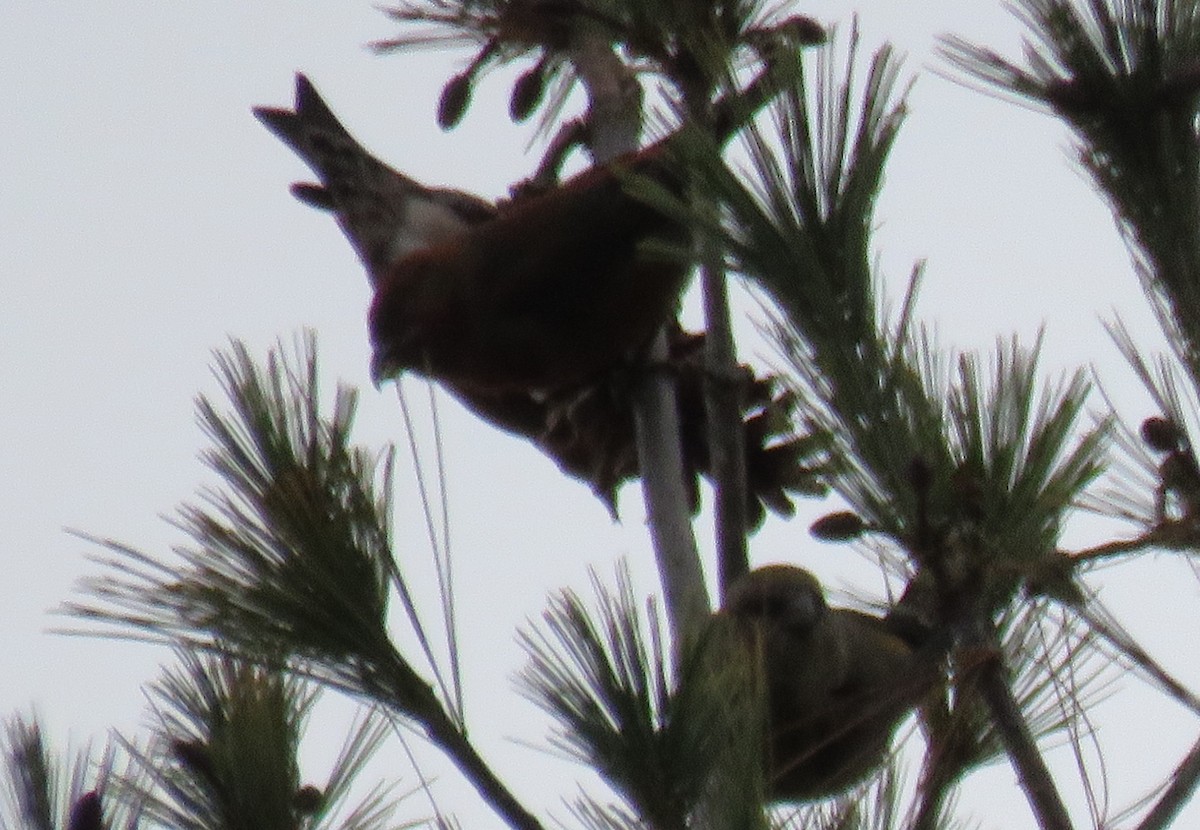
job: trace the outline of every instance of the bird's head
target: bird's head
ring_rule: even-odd
[[[368,314],[368,325],[372,347],[370,366],[371,381],[378,390],[385,382],[395,379],[404,371],[421,366],[420,327],[412,314],[410,298],[405,296],[404,287],[386,279],[380,281]]]
[[[807,570],[789,565],[774,565],[759,568],[744,575],[730,587],[722,610],[734,618],[755,624],[772,626],[794,631],[809,631],[826,617],[829,611],[822,589],[817,579]]]
[[[372,380],[377,387],[408,369],[436,379],[444,379],[455,372],[463,349],[471,349],[463,335],[464,304],[461,297],[460,281],[455,278],[459,245],[447,244],[414,251],[385,272],[376,283],[376,290],[368,314],[368,329],[373,350],[370,368]]]

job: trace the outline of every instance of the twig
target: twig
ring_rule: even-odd
[[[674,641],[676,659],[702,628],[711,610],[687,505],[689,501],[683,478],[682,453],[679,439],[679,421],[674,386],[664,374],[651,372],[640,380],[633,392],[635,429],[642,484],[651,536],[663,586],[666,609]],[[648,355],[651,362],[666,363],[668,352],[665,332],[659,332]]]
[[[561,170],[568,155],[576,148],[587,143],[588,129],[586,122],[580,119],[574,119],[561,126],[549,145],[538,168],[528,181],[529,185],[535,189],[544,189],[554,186],[561,178]]]
[[[963,762],[963,731],[955,729],[951,724],[946,687],[945,662],[953,641],[949,628],[944,628],[936,634],[927,636],[917,652],[918,666],[938,666],[936,695],[926,693],[920,708],[927,744],[919,789],[920,802],[908,830],[936,830],[942,826],[941,818],[943,809],[952,792],[952,788],[966,771],[966,766]]]
[[[398,653],[392,659],[382,664],[359,666],[356,682],[338,686],[352,693],[362,695],[367,701],[382,706],[389,715],[398,715],[421,727],[427,738],[449,758],[485,801],[514,830],[544,830],[538,819],[523,806],[479,754],[466,735],[465,728],[456,723],[430,686],[417,676]]]
[[[1006,671],[997,649],[979,668],[979,690],[989,709],[993,723],[1016,770],[1032,810],[1042,830],[1071,830],[1070,818],[1020,709],[1013,696],[1005,675]]]
[[[706,330],[705,379],[704,393],[708,452],[715,497],[714,501],[719,588],[722,599],[729,585],[749,570],[747,535],[749,520],[742,387],[735,379],[738,375],[726,276],[720,250],[711,240],[702,239],[697,243]],[[764,67],[745,88],[710,102],[711,91],[685,76],[673,79],[683,91],[687,117],[703,125],[722,147],[778,90],[777,54],[764,57]],[[707,212],[716,210],[715,206],[697,203],[697,193],[688,194],[697,209]]]
[[[1167,523],[1154,528],[1132,539],[1116,540],[1075,552],[1064,552],[1064,556],[1074,563],[1088,562],[1137,553],[1150,548],[1177,549],[1183,546],[1190,540],[1193,544],[1200,543],[1193,529],[1189,528],[1184,531],[1174,525]]]
[[[589,97],[587,124],[589,149],[596,163],[602,164],[637,149],[642,126],[642,103],[641,88],[630,70],[615,53],[612,45],[607,38],[596,32],[585,28],[574,32],[567,53]]]
[[[1146,815],[1136,830],[1163,830],[1172,824],[1182,808],[1190,799],[1200,781],[1200,742],[1196,742],[1171,775],[1171,782],[1160,798]]]
[[[910,826],[910,830],[936,830],[941,826],[940,822],[941,812],[954,784],[961,772],[961,766],[952,759],[951,753],[934,749],[936,753],[930,763],[920,789],[921,799],[917,813]]]
[[[735,380],[738,376],[727,284],[721,250],[710,238],[701,236],[694,242],[699,263],[706,331],[704,393],[706,436],[714,495],[715,525],[720,596],[722,601],[729,585],[749,570],[747,535],[748,520],[745,443],[741,384]],[[736,123],[736,115],[744,115],[746,106],[758,103],[738,97],[735,104],[723,99],[715,106],[710,106],[710,91],[679,78],[689,119],[704,125],[712,134],[725,140],[721,132]],[[713,214],[719,208],[702,200],[703,196],[694,190],[687,195],[694,208],[706,214]],[[768,96],[767,69],[756,80],[755,96]]]
[[[537,818],[527,811],[493,772],[491,768],[482,758],[468,739],[443,712],[441,717],[430,713],[420,719],[430,739],[446,753],[489,805],[515,830],[544,830]]]

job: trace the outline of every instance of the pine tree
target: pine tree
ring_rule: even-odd
[[[509,108],[515,121],[539,115],[551,142],[525,193],[555,188],[566,156],[579,149],[604,166],[636,150],[651,110],[667,122],[659,151],[687,180],[679,189],[629,167],[623,190],[688,231],[686,240],[654,240],[639,254],[696,263],[707,322],[703,341],[666,328],[650,349],[645,371],[574,397],[560,410],[535,395],[519,402],[541,420],[516,422],[511,402],[462,396],[480,415],[536,444],[610,503],[620,482],[642,480],[663,588],[661,599],[639,597],[626,574],[595,578],[591,599],[567,589],[550,598],[543,619],[518,634],[530,657],[518,689],[555,720],[554,746],[597,771],[608,787],[577,795],[571,826],[606,828],[940,828],[960,825],[955,794],[979,767],[1001,759],[1015,770],[1035,823],[1046,830],[1112,825],[1114,815],[1068,808],[1043,755],[1052,737],[1082,753],[1090,710],[1122,665],[1194,713],[1200,702],[1107,614],[1087,574],[1149,551],[1189,554],[1199,547],[1200,470],[1191,447],[1200,389],[1200,4],[1176,0],[1017,0],[1027,46],[1020,60],[952,37],[943,42],[946,72],[1048,111],[1070,127],[1080,163],[1109,204],[1173,353],[1148,357],[1118,318],[1109,330],[1159,408],[1133,429],[1112,413],[1088,420],[1100,397],[1083,369],[1051,383],[1039,378],[1040,344],[1000,338],[991,356],[947,352],[914,312],[922,269],[914,268],[894,314],[872,250],[873,210],[905,111],[904,70],[890,47],[865,56],[852,23],[827,31],[811,19],[756,0],[416,0],[387,12],[402,32],[376,45],[386,53],[435,42],[472,44],[474,60],[446,84],[437,120],[449,129],[464,115],[479,76],[501,65],[522,65]],[[522,803],[472,740],[464,712],[449,561],[438,559],[442,618],[432,625],[398,555],[390,499],[395,457],[353,443],[354,390],[339,385],[330,412],[322,409],[315,335],[258,361],[236,340],[216,361],[229,406],[202,397],[197,412],[212,445],[204,458],[224,484],[180,509],[173,521],[189,541],[167,559],[98,537],[100,570],[66,608],[86,628],[171,646],[179,659],[150,690],[155,727],[146,741],[121,740],[97,759],[58,763],[33,719],[14,718],[4,741],[10,823],[27,827],[386,828],[399,801],[385,786],[351,798],[372,751],[412,729],[443,753],[507,826],[531,830],[551,823]],[[898,596],[875,599],[873,613],[826,607],[819,582],[802,570],[750,571],[749,541],[766,508],[788,516],[794,499],[830,492],[842,503],[810,528],[819,542],[849,544],[879,560]],[[303,780],[296,756],[307,715],[321,689],[351,697],[367,710],[322,785]],[[737,363],[726,282],[741,277],[760,295],[783,369],[768,379]],[[1167,828],[1200,782],[1200,743],[1141,805],[1117,805],[1122,827]],[[1134,534],[1081,551],[1063,548],[1063,526],[1087,509],[1130,524]],[[690,526],[696,473],[714,482],[716,560],[702,563]],[[781,722],[778,687],[786,686],[811,722]],[[791,613],[816,622],[805,640],[769,625]],[[564,121],[562,107],[576,84],[589,102],[582,120]],[[330,195],[311,186],[296,195],[324,208]],[[440,804],[432,823],[451,825],[454,805]],[[717,574],[720,598],[708,599],[704,572]],[[1081,787],[1092,792],[1094,771],[1080,759]],[[748,163],[731,162],[730,141],[748,152]]]

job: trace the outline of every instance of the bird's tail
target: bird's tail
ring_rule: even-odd
[[[399,174],[376,159],[354,139],[321,97],[306,76],[297,73],[294,109],[256,106],[253,111],[258,120],[298,154],[319,178],[320,184],[294,183],[291,192],[300,200],[319,209],[344,211],[351,201],[360,197],[365,187],[372,182],[388,181]]]
[[[294,108],[256,107],[252,112],[268,129],[294,150],[315,173],[320,183],[294,183],[290,191],[304,203],[333,213],[367,268],[372,281],[399,257],[470,225],[491,218],[496,210],[490,203],[469,194],[445,189],[432,190],[379,161],[352,137],[304,75],[297,74]]]

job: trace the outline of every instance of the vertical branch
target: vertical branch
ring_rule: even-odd
[[[706,340],[704,395],[706,434],[711,479],[714,490],[715,527],[720,598],[724,598],[729,585],[749,570],[747,543],[748,511],[746,458],[741,385],[733,337],[726,276],[721,248],[709,235],[696,239],[705,320]],[[720,121],[734,117],[710,102],[710,91],[681,78],[688,116],[701,122],[715,135],[729,129]],[[694,190],[689,195],[692,206],[710,219],[718,209],[716,205],[702,201],[703,196]],[[748,97],[761,94],[772,85],[765,82],[747,92]],[[755,83],[770,77],[766,69]]]
[[[721,597],[737,578],[749,571],[748,545],[749,509],[742,377],[737,361],[728,295],[728,280],[721,248],[706,234],[697,245],[706,329],[705,388],[706,437],[713,488],[719,585]],[[678,79],[683,90],[689,116],[705,126],[722,147],[748,117],[779,92],[779,59],[796,57],[786,36],[775,48],[760,52],[764,67],[742,91],[709,101],[711,90],[700,88],[686,78]],[[692,206],[713,221],[718,205],[698,203],[699,195],[692,193]]]
[[[690,641],[703,624],[711,610],[690,518],[690,500],[684,482],[678,406],[673,381],[662,373],[648,373],[639,382],[633,396],[637,452],[651,537],[665,596],[666,608],[677,651]],[[601,34],[584,28],[573,34],[568,52],[588,95],[589,144],[595,163],[604,163],[624,153],[636,150],[641,124],[641,90],[631,70],[617,57],[609,40]],[[665,365],[668,355],[665,331],[658,332],[648,356],[651,365]]]
[[[677,657],[703,626],[711,610],[690,518],[689,498],[684,482],[679,419],[675,388],[670,378],[660,373],[649,373],[638,382],[633,396],[636,439],[646,509]],[[665,364],[668,351],[665,332],[659,331],[648,357],[652,363]]]
[[[587,118],[589,130],[588,148],[596,164],[607,163],[620,155],[637,150],[642,126],[642,96],[640,86],[630,70],[616,54],[610,41],[600,33],[585,28],[572,34],[567,54],[587,92],[589,101]]]
[[[911,830],[936,830],[942,823],[942,811],[951,790],[953,778],[944,776],[930,776],[923,788],[917,815],[910,826]]]
[[[701,248],[701,276],[707,336],[705,391],[706,420],[711,472],[715,494],[715,523],[721,597],[731,584],[749,569],[747,542],[748,506],[744,424],[742,418],[742,388],[737,369],[727,289],[727,276],[721,266],[719,253],[710,242]]]
[[[920,800],[916,814],[909,826],[910,830],[936,830],[942,823],[942,812],[952,791],[953,786],[962,770],[946,743],[946,736],[931,732],[925,759],[925,768],[918,789]]]
[[[955,728],[948,707],[948,700],[939,689],[937,700],[930,700],[925,704],[924,719],[928,740],[921,777],[917,789],[919,800],[915,814],[908,826],[910,830],[936,830],[945,825],[944,811],[952,796],[956,784],[967,770],[962,760],[963,732]]]

